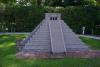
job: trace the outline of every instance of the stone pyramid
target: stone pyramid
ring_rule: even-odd
[[[69,27],[67,24],[66,25],[62,19],[61,21],[61,14],[59,13],[46,13],[45,15],[45,19],[43,19],[41,23],[32,31],[28,38],[27,38],[22,41],[22,44],[24,44],[24,48],[23,46],[22,51],[29,52],[42,52],[57,53],[64,53],[68,51],[87,51],[89,49],[88,46],[85,45],[78,37]]]

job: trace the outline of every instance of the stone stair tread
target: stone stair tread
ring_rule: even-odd
[[[60,14],[50,13],[48,15],[48,12],[45,18],[42,22],[38,27],[36,27],[32,33],[31,35],[30,33],[31,37],[26,41],[28,42],[25,42],[25,45],[23,50],[28,51],[32,51],[43,52],[41,51],[46,52],[55,52],[59,53],[68,51],[81,50],[88,50],[88,46],[85,45],[78,37],[69,26],[65,23],[64,22],[62,19],[61,21]],[[53,19],[56,17],[57,15],[57,20],[51,20],[49,19],[53,17]]]

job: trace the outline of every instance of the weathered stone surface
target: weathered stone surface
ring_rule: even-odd
[[[69,51],[65,53],[55,53],[41,52],[20,52],[16,54],[17,58],[22,58],[20,59],[25,58],[58,58],[71,57],[85,58],[93,58],[100,57],[100,51],[97,51],[94,50],[90,51]]]
[[[22,55],[30,57],[28,56],[32,56],[39,57],[39,56],[44,57],[51,53],[52,53],[54,54],[50,56],[54,57],[52,56],[61,57],[67,55],[78,56],[76,55],[80,56],[79,55],[81,56],[82,54],[82,56],[86,54],[85,51],[91,50],[77,37],[79,36],[76,36],[74,32],[69,28],[67,24],[66,25],[62,19],[61,21],[61,14],[57,13],[46,13],[45,18],[32,32],[29,36],[29,37],[22,41],[22,42],[20,43],[24,45],[22,49],[22,53],[23,51]],[[30,54],[31,51],[34,54]],[[68,51],[73,51],[71,52]],[[77,52],[78,51],[80,52]]]

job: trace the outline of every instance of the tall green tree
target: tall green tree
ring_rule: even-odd
[[[62,6],[63,4],[62,5],[62,0],[46,0],[45,3],[46,6],[53,6],[51,7],[58,6]]]
[[[84,2],[84,5],[96,5],[97,4],[96,0],[84,0],[83,4]]]
[[[8,2],[14,3],[17,1],[15,0],[0,0],[1,3],[6,3],[4,4],[10,3]]]

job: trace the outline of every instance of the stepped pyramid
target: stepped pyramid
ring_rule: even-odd
[[[69,26],[65,24],[63,20],[61,20],[61,14],[59,13],[46,13],[45,15],[45,19],[43,19],[41,23],[35,28],[29,36],[29,37],[25,39],[20,43],[24,44],[23,49],[22,47],[22,51],[27,52],[42,52],[55,53],[53,54],[58,53],[64,53],[68,51],[87,51],[89,49],[88,46],[85,45],[78,37],[69,27]]]

